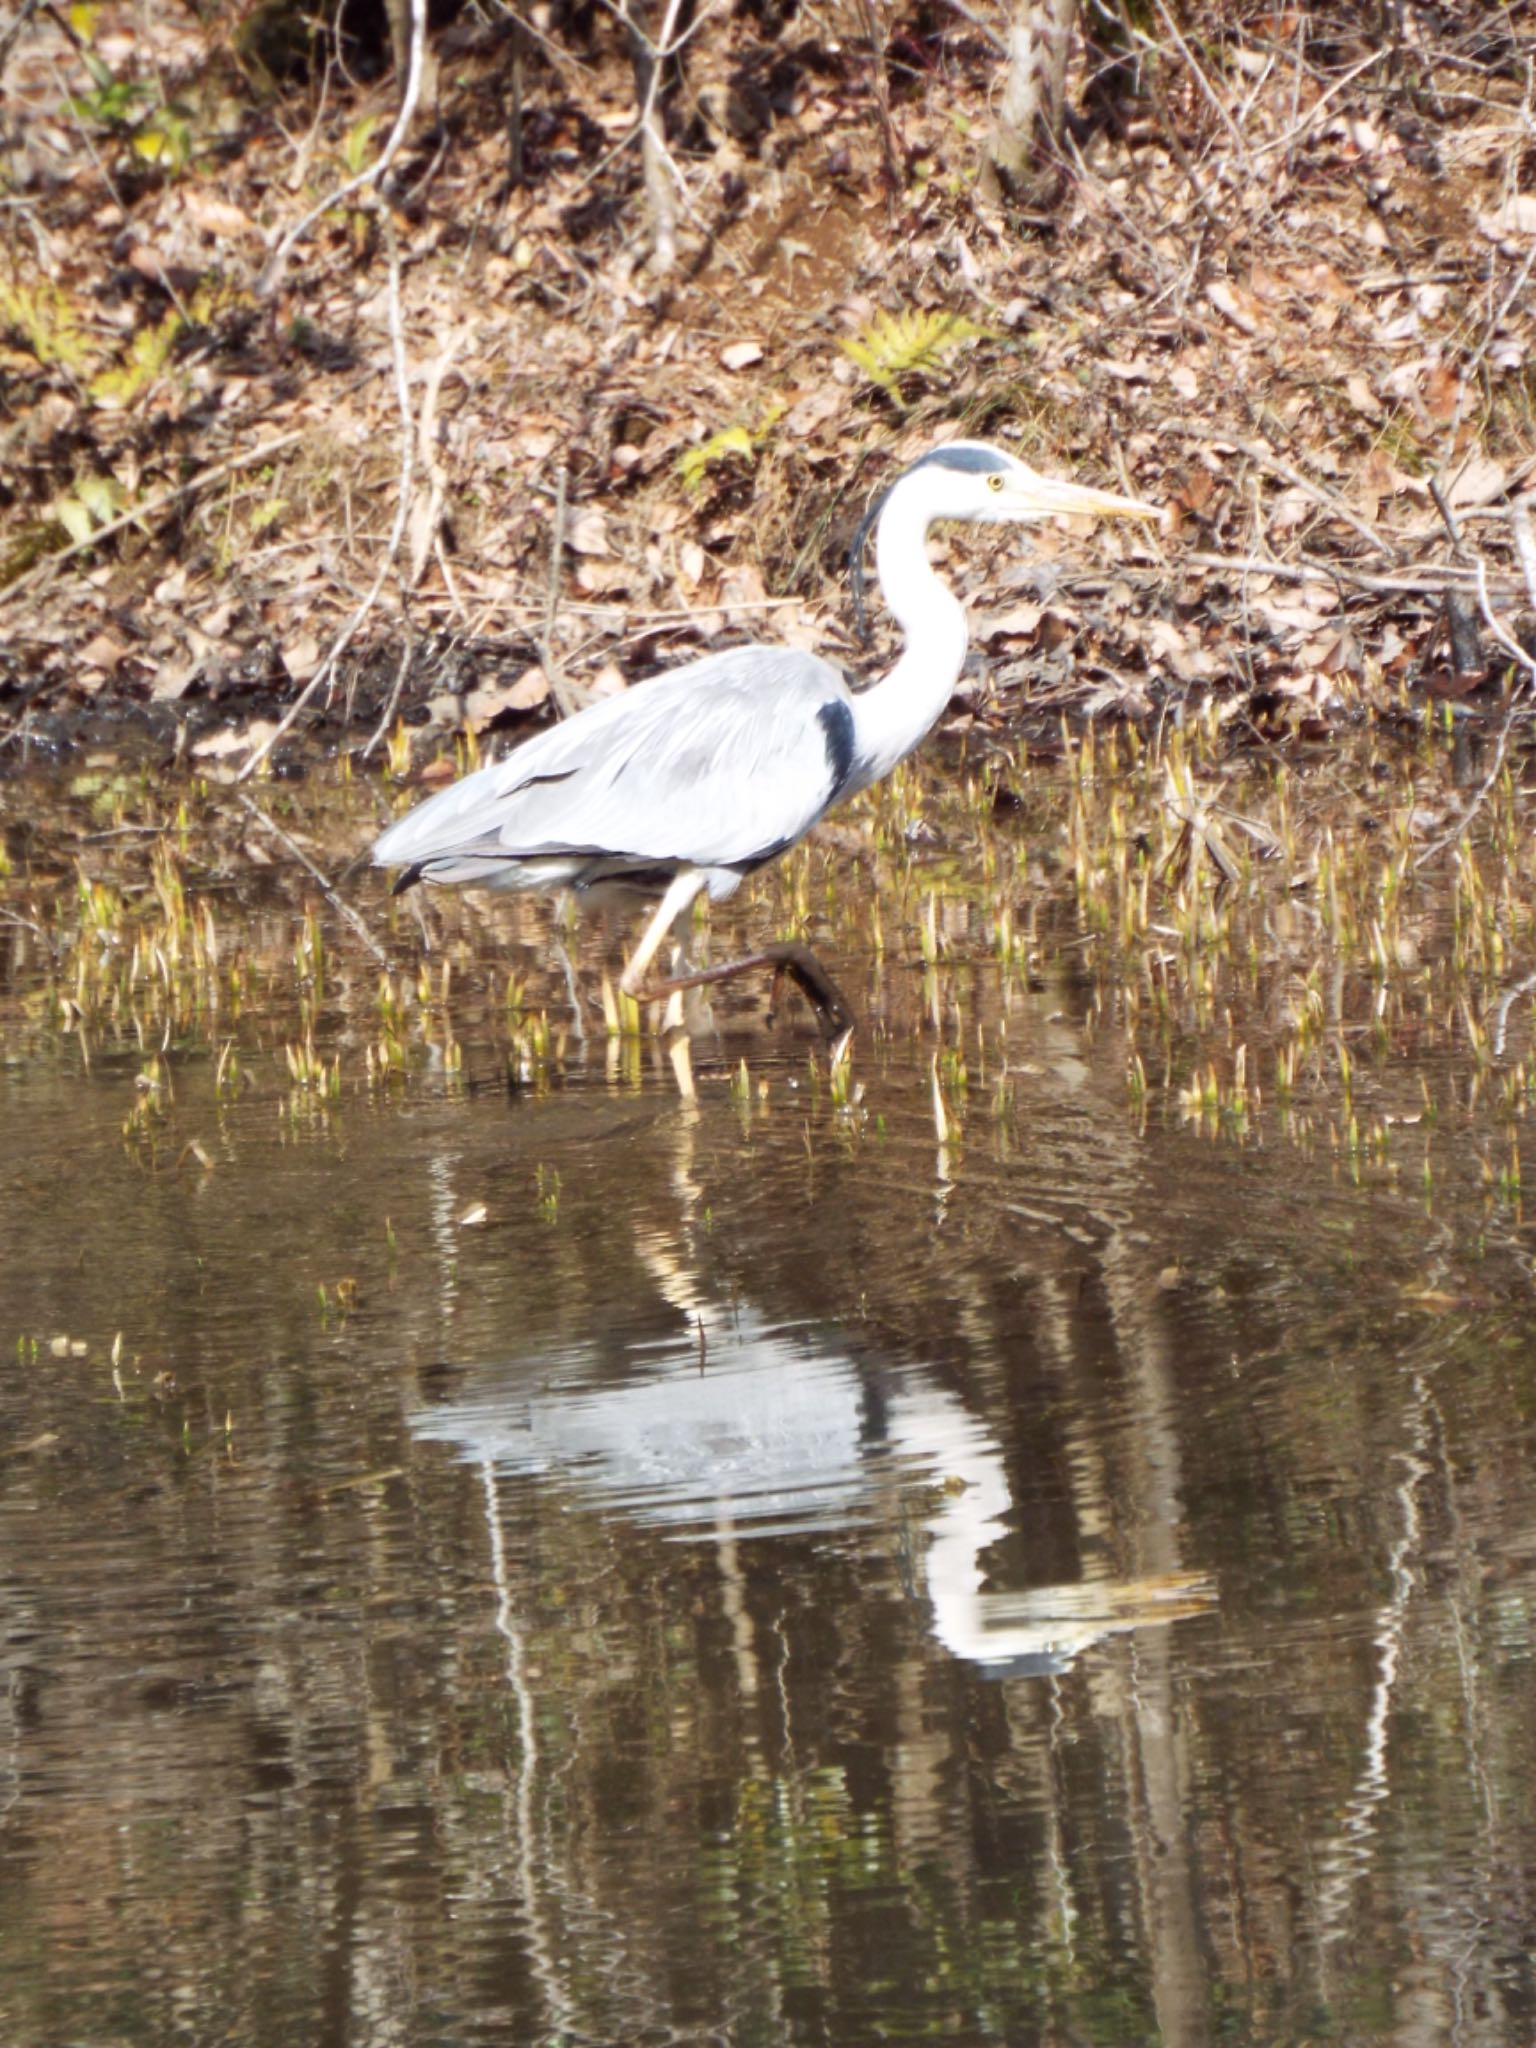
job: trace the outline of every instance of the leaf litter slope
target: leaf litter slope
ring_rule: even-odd
[[[1169,501],[1176,525],[1160,552],[1139,536],[1045,534],[1027,556],[968,537],[952,568],[978,595],[978,661],[956,712],[993,728],[1053,734],[1062,712],[1156,722],[1208,698],[1240,739],[1326,738],[1344,723],[1494,697],[1514,663],[1478,599],[1517,640],[1527,595],[1509,509],[1533,475],[1530,278],[1536,239],[1523,86],[1536,20],[1520,6],[1481,23],[1415,17],[1412,45],[1386,46],[1346,7],[1290,17],[1196,4],[1140,60],[1140,88],[1070,135],[1055,209],[1020,223],[978,207],[972,183],[996,57],[966,17],[901,19],[876,53],[863,16],[702,25],[687,54],[692,127],[674,110],[682,262],[666,281],[648,274],[645,202],[632,149],[633,78],[617,44],[552,40],[524,64],[523,182],[507,185],[508,44],[463,18],[440,39],[440,107],[396,164],[387,209],[348,205],[321,219],[274,297],[254,291],[269,242],[365,160],[390,109],[389,83],[256,91],[245,46],[173,12],[106,5],[81,18],[91,43],[39,13],[8,56],[9,164],[22,218],[4,298],[7,643],[0,707],[11,735],[64,744],[130,705],[213,774],[231,774],[317,674],[313,711],[369,730],[403,710],[427,760],[462,726],[478,735],[548,714],[548,696],[610,690],[701,648],[762,635],[850,659],[841,560],[854,519],[894,461],[947,432],[1007,436],[1036,461]],[[1080,52],[1073,90],[1090,108],[1101,52]],[[334,675],[325,652],[370,596]]]

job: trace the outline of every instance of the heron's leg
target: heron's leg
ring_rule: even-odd
[[[749,972],[773,968],[776,982],[785,975],[794,982],[814,1008],[823,1036],[832,1041],[854,1028],[855,1015],[847,998],[808,946],[786,941],[720,965],[687,973],[655,986],[646,993],[656,995],[723,982]]]
[[[670,928],[691,906],[705,886],[705,876],[696,869],[684,869],[674,877],[621,976],[620,987],[624,993],[643,1000],[652,992],[644,989],[645,977]],[[664,987],[659,993],[668,993],[670,989]]]

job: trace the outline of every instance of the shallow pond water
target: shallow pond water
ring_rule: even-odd
[[[235,1027],[242,1072],[166,1029],[163,1051],[42,1031],[13,972],[0,1089],[0,2034],[17,2043],[1291,2043],[1529,2043],[1536,2028],[1536,1308],[1505,1116],[1441,1042],[1356,1043],[1351,1115],[1380,1111],[1378,1147],[1342,1136],[1338,1102],[1240,1124],[1127,1082],[1134,1047],[1090,971],[1069,905],[1019,975],[956,942],[927,975],[845,948],[832,964],[876,1017],[841,1088],[797,1022],[699,1039],[694,1101],[650,1042],[507,1058],[488,1006],[461,1019],[453,1054],[377,1086],[306,1084],[255,1007]],[[341,1001],[309,1020],[322,1050],[354,1044]]]

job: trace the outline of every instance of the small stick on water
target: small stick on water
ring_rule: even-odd
[[[359,914],[341,898],[326,876],[282,828],[243,792],[239,792],[239,800],[247,812],[265,829],[278,840],[319,886],[328,902],[351,926],[381,966],[388,971],[391,964],[387,953],[371,933]]]

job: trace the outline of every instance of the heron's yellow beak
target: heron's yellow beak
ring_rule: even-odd
[[[1162,523],[1165,511],[1157,505],[1030,471],[1009,475],[1002,501],[1024,518],[1040,518],[1056,515],[1143,520]]]

